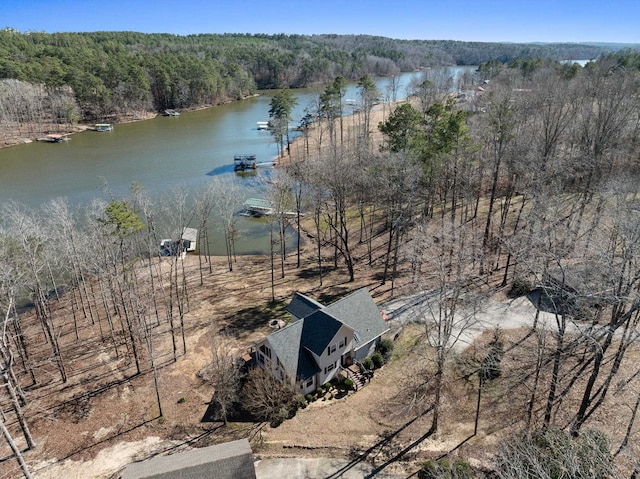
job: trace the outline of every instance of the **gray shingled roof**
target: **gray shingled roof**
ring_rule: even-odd
[[[304,318],[312,314],[316,311],[323,308],[323,305],[299,292],[295,292],[289,305],[287,306],[286,311],[293,315],[295,318],[300,319]]]
[[[290,324],[268,336],[268,340],[274,352],[286,370],[291,373],[296,373],[298,369],[303,322],[298,321]]]
[[[385,333],[389,329],[381,315],[380,311],[374,302],[367,288],[362,288],[324,308],[322,312],[327,312],[342,322],[356,331],[359,341],[357,341],[356,349]]]
[[[129,464],[124,471],[121,479],[170,479],[174,478],[197,479],[202,479],[214,477],[218,479],[256,479],[252,451],[247,438],[235,441],[165,456],[160,456],[140,462]]]
[[[314,313],[304,319],[304,325],[302,335],[302,345],[303,345],[318,356],[320,356],[324,350],[337,333],[343,324],[335,318],[328,314],[323,310]]]

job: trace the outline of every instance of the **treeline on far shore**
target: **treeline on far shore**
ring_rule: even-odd
[[[168,34],[146,34],[131,32],[56,33],[21,32],[11,28],[0,29],[0,106],[0,117],[6,128],[47,121],[54,125],[73,125],[78,122],[114,120],[170,109],[188,109],[209,106],[252,95],[259,89],[303,87],[328,83],[338,76],[354,81],[365,75],[390,75],[432,66],[451,65],[478,65],[492,60],[505,63],[521,58],[547,58],[555,60],[594,59],[621,48],[621,45],[487,43],[449,41],[396,40],[382,37],[359,35],[318,35],[204,34],[183,36]]]

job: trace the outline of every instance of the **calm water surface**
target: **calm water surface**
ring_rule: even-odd
[[[256,121],[268,121],[269,104],[274,92],[264,92],[258,97],[193,112],[184,112],[178,117],[159,117],[146,121],[115,125],[112,132],[88,131],[73,135],[71,141],[59,143],[35,143],[0,149],[0,203],[15,201],[36,208],[57,197],[63,197],[73,206],[82,207],[96,197],[109,198],[105,185],[110,193],[117,197],[126,195],[132,183],[137,181],[154,197],[161,198],[174,188],[186,186],[193,194],[216,175],[231,181],[238,179],[247,198],[263,196],[254,177],[238,178],[233,171],[233,156],[240,153],[255,154],[259,162],[268,162],[276,156],[277,148],[269,132],[256,130]],[[241,218],[238,223],[239,239],[236,246],[239,253],[268,252],[268,230],[263,222]],[[293,113],[293,125],[298,124],[307,109],[312,110],[318,95],[318,90],[300,90],[295,92],[299,102]],[[408,85],[417,74],[404,74],[394,79],[397,86],[396,98],[406,97]],[[378,88],[387,98],[391,98],[391,79],[378,79]],[[212,247],[213,254],[224,254],[223,242],[214,235]],[[357,87],[350,84],[345,98],[357,98]],[[267,170],[258,169],[258,177],[268,174]],[[474,67],[457,67],[457,73]]]

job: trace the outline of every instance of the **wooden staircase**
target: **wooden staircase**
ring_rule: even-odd
[[[367,371],[362,372],[358,364],[354,364],[344,369],[346,372],[349,379],[353,381],[354,390],[358,390],[365,386],[370,380],[371,376],[371,372]]]

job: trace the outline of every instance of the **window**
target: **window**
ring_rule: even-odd
[[[259,349],[266,357],[271,358],[271,351],[269,347],[264,344],[260,346]]]
[[[341,349],[345,347],[347,343],[347,337],[343,337],[345,338],[341,340],[339,344],[339,348],[341,348]]]
[[[315,379],[311,378],[306,382],[305,387],[308,388],[312,386],[313,386],[314,380]]]
[[[271,360],[271,351],[269,347],[264,344],[258,348],[258,352],[257,357],[258,362],[264,365]]]
[[[336,350],[336,344],[334,344],[329,347],[329,354],[331,354],[335,352]]]
[[[335,363],[331,364],[325,368],[325,374],[331,371],[332,370],[336,367],[336,362],[333,362]]]

